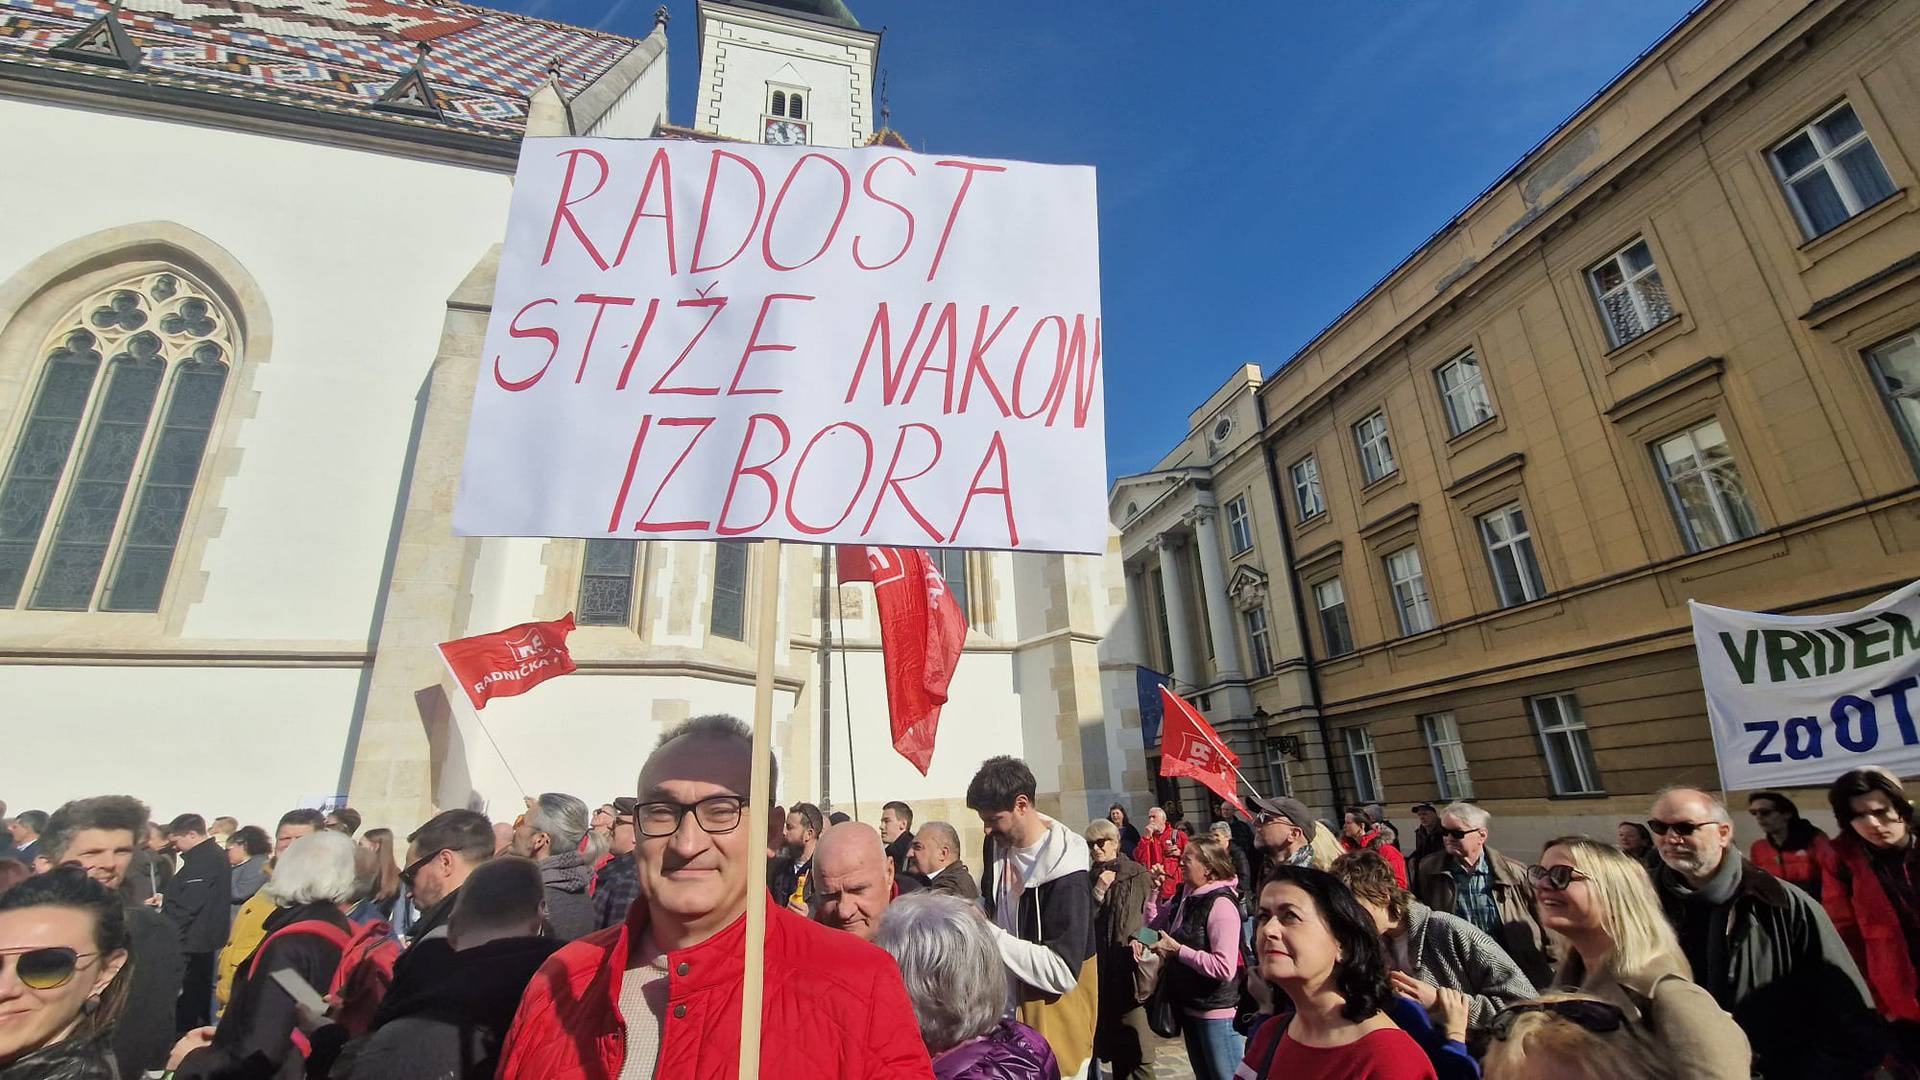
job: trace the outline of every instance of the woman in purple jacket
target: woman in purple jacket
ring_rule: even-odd
[[[890,904],[878,928],[874,942],[891,954],[899,965],[937,1080],[1062,1080],[1059,1066],[1045,1040],[1034,1030],[1004,1016],[1008,998],[1006,976],[992,932],[978,908],[954,896],[924,891],[899,897]]]
[[[1159,908],[1149,925],[1160,934],[1151,945],[1134,945],[1136,956],[1150,949],[1163,955],[1164,993],[1176,1011],[1196,1080],[1231,1080],[1244,1054],[1244,1041],[1232,1026],[1240,994],[1241,922],[1238,882],[1228,844],[1212,831],[1194,837],[1180,859],[1184,881],[1173,897]]]

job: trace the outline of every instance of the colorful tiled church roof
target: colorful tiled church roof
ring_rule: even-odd
[[[608,91],[627,87],[664,49],[663,27],[644,41],[445,0],[123,0],[116,18],[140,61],[129,71],[60,53],[57,48],[108,14],[107,0],[0,0],[0,78],[14,65],[175,88],[360,118],[383,125],[409,125],[512,143],[524,130],[530,97],[551,75],[568,101],[577,102],[592,88],[594,98],[610,105]],[[431,108],[381,108],[380,101],[417,67],[431,90]]]

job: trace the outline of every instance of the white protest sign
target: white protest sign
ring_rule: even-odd
[[[528,139],[523,146],[475,397],[453,531],[467,535],[705,539],[755,537],[878,545],[1098,552],[1106,548],[1104,413],[1093,169],[915,154],[882,147],[840,150],[682,140]]]
[[[1920,731],[1916,731],[1916,712],[1920,712],[1920,583],[1915,583],[1855,612],[1809,616],[1785,616],[1751,613],[1690,602],[1696,646],[1723,786],[1728,790],[1828,785],[1844,771],[1870,765],[1882,766],[1901,776],[1920,774]]]

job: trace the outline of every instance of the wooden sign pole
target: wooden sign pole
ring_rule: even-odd
[[[739,1066],[739,1080],[758,1080],[761,1039],[765,936],[768,904],[764,847],[768,833],[772,798],[770,771],[774,671],[780,591],[782,586],[781,542],[775,538],[761,541],[761,566],[757,634],[757,660],[751,776],[748,808],[749,850]]]

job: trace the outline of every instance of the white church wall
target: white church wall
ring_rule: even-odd
[[[0,667],[0,698],[8,702],[0,792],[11,811],[54,808],[72,798],[105,793],[130,794],[148,802],[156,819],[164,822],[178,813],[228,814],[270,830],[284,811],[336,793],[360,671],[356,668],[241,668],[37,665]]]
[[[186,620],[183,637],[252,641],[365,642],[377,594],[418,394],[435,353],[450,293],[502,229],[510,182],[503,175],[261,135],[12,100],[0,100],[0,131],[8,132],[8,167],[0,173],[0,204],[35,207],[35,212],[0,215],[0,279],[49,249],[85,234],[151,220],[176,222],[224,247],[255,279],[273,316],[274,352],[253,374],[258,406],[237,432],[239,465],[222,490],[224,522],[205,554],[206,593]]]
[[[729,7],[724,18],[710,13],[706,21],[702,70],[706,77],[698,103],[697,126],[732,137],[760,142],[771,87],[805,92],[805,122],[810,126],[810,144],[820,146],[862,146],[873,132],[870,74],[873,57],[866,35],[841,33],[829,27],[799,26],[785,22],[778,24]]]
[[[620,138],[651,138],[658,124],[667,119],[668,91],[668,55],[663,52],[595,123],[581,134],[599,137]]]

